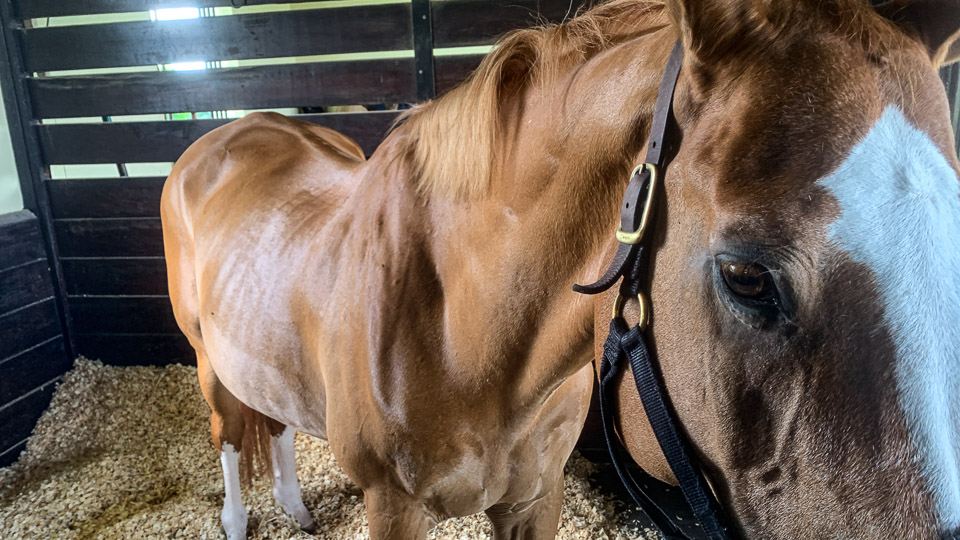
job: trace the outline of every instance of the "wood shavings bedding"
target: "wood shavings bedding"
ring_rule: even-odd
[[[165,367],[112,367],[81,358],[59,385],[50,407],[38,424],[17,464],[0,470],[0,538],[223,538],[219,517],[223,499],[223,482],[218,458],[209,436],[209,411],[200,394],[195,368],[177,365]],[[295,538],[368,539],[362,494],[339,468],[326,442],[300,433],[296,435],[297,465],[305,502],[319,526],[314,536],[304,533],[273,501],[269,478],[261,478],[243,492],[244,501],[250,513],[250,538]],[[565,499],[558,538],[592,540],[656,537],[619,523],[613,499],[593,488],[588,480],[595,466],[575,454],[566,468]],[[492,531],[484,515],[444,521],[431,532],[431,539],[489,539]]]

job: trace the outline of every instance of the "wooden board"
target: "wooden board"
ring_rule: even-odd
[[[24,210],[0,215],[0,270],[22,265],[27,263],[46,259],[37,218],[29,211]]]
[[[451,56],[439,56],[435,58],[436,82],[436,89],[439,96],[445,93],[458,85],[477,68],[485,55],[453,55]]]
[[[134,218],[132,219],[101,219],[59,220],[55,221],[55,229],[61,257],[126,257],[163,256],[162,230],[159,218]]]
[[[14,356],[32,347],[61,335],[54,304],[53,298],[46,299],[0,316],[0,359],[6,359]]]
[[[38,221],[31,213],[24,211],[0,216],[0,362],[50,339],[62,335],[53,298],[53,287],[39,231]],[[0,407],[6,402],[0,395]]]
[[[508,31],[532,26],[546,22],[555,23],[574,16],[579,8],[596,2],[577,0],[450,0],[439,2],[433,2],[434,44],[435,48],[485,45],[493,43],[499,36]]]
[[[46,341],[54,337],[62,335],[53,298],[51,297],[0,316],[0,360],[6,359],[20,353],[29,348]]]
[[[0,449],[7,449],[13,447],[30,435],[37,421],[48,406],[51,400],[55,385],[55,380],[35,390],[16,401],[0,408]]]
[[[141,335],[127,334],[86,334],[77,336],[77,345],[79,352],[88,358],[100,360],[111,365],[164,365],[176,363],[196,366],[196,357],[195,352],[181,333],[176,334]]]
[[[166,64],[178,62],[249,59],[348,53],[389,50],[410,50],[413,46],[412,22],[409,3],[291,11],[156,22],[151,21],[65,26],[27,29],[22,32],[25,67],[29,72]]]
[[[46,162],[50,164],[107,163],[175,162],[187,147],[206,133],[230,122],[226,119],[206,120],[47,125],[37,126]],[[353,138],[369,156],[380,143],[399,113],[393,110],[361,113],[337,113],[296,115],[297,119],[331,128]],[[73,215],[66,216],[55,213],[55,217],[82,217]]]
[[[166,265],[163,257],[148,257],[146,258],[96,258],[62,259],[63,270],[68,292],[72,296],[103,295],[117,296],[124,295],[168,295]]]
[[[0,272],[0,315],[34,302],[38,299],[53,296],[53,288],[49,269],[46,259],[42,259],[6,270]]]
[[[954,129],[957,152],[960,153],[960,64],[955,63],[948,66],[941,68],[940,72],[942,80],[944,84],[951,112],[951,121]]]
[[[0,466],[5,466],[17,458],[23,447],[23,442],[48,404],[52,386],[49,382],[56,379],[69,368],[70,362],[66,352],[63,335],[54,298],[53,284],[43,244],[38,219],[30,212],[22,211],[0,215]]]
[[[26,447],[26,439],[6,450],[0,452],[0,467],[7,467],[15,462]]]
[[[230,7],[239,3],[245,6],[251,6],[277,3],[278,0],[191,0],[187,3],[182,0],[13,0],[14,12],[19,19],[57,16],[146,11],[152,9],[173,8],[182,7],[188,4],[194,7]],[[283,3],[297,3],[319,1],[317,0],[283,0]]]
[[[138,297],[132,296],[120,297],[69,297],[76,331],[81,334],[107,333],[122,334],[174,334],[180,332],[175,320],[169,298],[164,296]]]
[[[408,59],[325,62],[192,71],[131,73],[88,76],[30,78],[27,82],[37,118],[79,117],[223,110],[319,106],[354,104],[409,103],[416,101],[413,58]]]
[[[139,218],[144,217],[159,218],[161,194],[165,178],[161,177],[144,178],[73,179],[65,180],[50,180],[45,182],[50,198],[54,219],[77,218]]]
[[[0,363],[0,403],[8,403],[13,400],[19,398],[49,381],[61,375],[70,369],[72,362],[67,358],[62,337],[58,336],[48,341],[38,345]]]

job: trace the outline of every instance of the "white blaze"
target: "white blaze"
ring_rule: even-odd
[[[952,529],[960,526],[960,356],[960,184],[955,171],[927,135],[912,126],[897,108],[889,106],[864,140],[856,146],[838,170],[820,182],[837,200],[843,213],[830,229],[830,238],[858,262],[871,268],[882,296],[884,318],[896,348],[898,393],[926,481],[932,491],[943,528]]]

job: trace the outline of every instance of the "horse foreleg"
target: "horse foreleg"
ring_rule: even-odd
[[[494,540],[551,540],[555,538],[557,533],[563,499],[563,478],[561,474],[558,482],[551,491],[541,498],[531,503],[525,504],[502,504],[494,505],[485,512],[492,523]]]
[[[274,482],[273,493],[275,500],[284,511],[294,517],[303,531],[311,532],[316,524],[302,501],[301,489],[296,474],[294,439],[295,430],[285,425],[279,434],[270,438]]]
[[[426,513],[422,503],[410,500],[408,496],[400,492],[389,490],[365,490],[364,494],[365,504],[371,540],[417,540],[426,538],[428,532],[435,525],[435,521]]]

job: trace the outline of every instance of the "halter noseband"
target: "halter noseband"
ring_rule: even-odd
[[[646,260],[643,242],[651,226],[651,212],[658,182],[666,169],[668,154],[664,152],[676,86],[683,61],[682,42],[678,40],[671,53],[660,86],[651,127],[646,162],[634,169],[621,206],[621,223],[616,235],[619,245],[613,261],[600,279],[588,286],[574,285],[574,291],[585,294],[596,294],[607,290],[623,277],[614,305],[610,330],[605,344],[600,370],[599,398],[605,438],[612,463],[627,490],[637,505],[647,513],[661,534],[668,538],[685,538],[681,528],[634,477],[624,462],[630,459],[615,430],[610,400],[624,358],[629,362],[643,407],[662,451],[678,482],[685,499],[709,540],[727,540],[734,534],[724,513],[709,487],[693,452],[680,432],[644,339],[644,333],[649,317],[648,303],[641,289],[641,279]],[[640,304],[641,314],[639,323],[630,330],[621,315],[625,298],[636,297]]]

